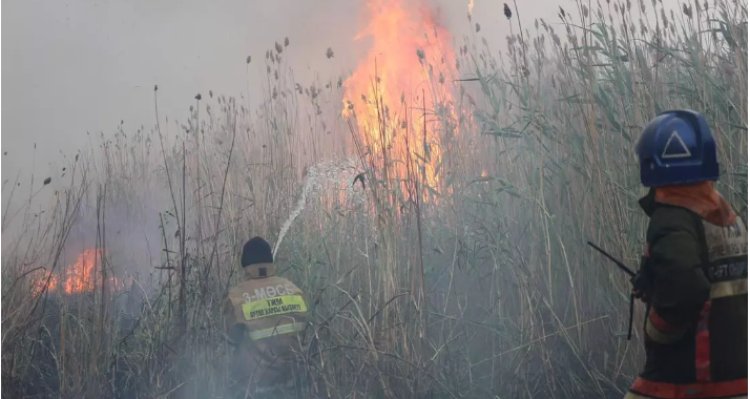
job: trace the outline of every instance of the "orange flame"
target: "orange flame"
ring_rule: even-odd
[[[439,180],[437,168],[442,154],[438,119],[442,116],[455,116],[451,83],[455,77],[456,57],[450,33],[437,22],[435,14],[422,1],[390,0],[368,0],[370,23],[355,39],[371,38],[371,48],[354,72],[344,83],[344,117],[356,115],[358,127],[365,144],[370,146],[370,151],[386,154],[398,180],[408,178],[408,172],[416,170],[413,165],[424,166],[424,183],[435,189]]]
[[[95,269],[98,263],[98,260],[101,255],[101,250],[97,249],[86,249],[79,255],[74,263],[68,267],[66,274],[66,278],[63,285],[66,294],[70,294],[87,292],[95,290],[96,285],[96,276]]]
[[[74,262],[68,266],[61,278],[49,272],[45,272],[40,278],[36,278],[32,284],[32,292],[36,295],[43,293],[45,288],[50,292],[55,292],[60,286],[66,295],[90,292],[95,290],[100,279],[97,273],[97,267],[102,253],[101,249],[92,248],[86,249],[79,254]],[[117,289],[123,287],[123,283],[118,279],[114,277],[107,278],[108,286]]]

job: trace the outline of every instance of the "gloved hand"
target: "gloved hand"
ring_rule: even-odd
[[[644,256],[641,261],[641,266],[635,275],[631,277],[632,291],[633,296],[639,299],[645,303],[649,303],[652,295],[652,279],[650,273],[650,259]]]

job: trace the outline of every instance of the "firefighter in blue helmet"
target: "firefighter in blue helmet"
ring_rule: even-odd
[[[690,110],[677,110],[661,113],[645,127],[636,148],[640,163],[640,174],[643,185],[650,188],[648,195],[639,201],[650,220],[646,235],[647,247],[640,269],[641,284],[636,284],[635,294],[647,303],[647,314],[644,333],[646,360],[643,370],[629,389],[626,398],[722,398],[747,397],[747,230],[742,220],[716,190],[713,185],[720,175],[715,143],[707,122],[701,114]]]

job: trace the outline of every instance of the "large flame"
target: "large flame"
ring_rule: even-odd
[[[407,179],[410,173],[421,170],[423,184],[427,184],[436,189],[439,180],[437,166],[442,155],[440,143],[440,117],[454,116],[452,82],[456,74],[456,58],[450,33],[438,23],[435,13],[421,0],[414,1],[400,0],[368,0],[368,8],[370,19],[369,24],[355,39],[370,38],[371,47],[367,55],[359,64],[352,75],[344,83],[344,117],[355,115],[361,138],[371,151],[387,157],[388,165],[395,175],[390,178]]]
[[[101,249],[93,248],[83,250],[79,255],[74,262],[68,266],[60,277],[54,274],[48,272],[33,281],[32,291],[36,294],[42,293],[45,289],[50,292],[56,292],[60,287],[65,294],[77,294],[94,291],[101,280],[101,276],[97,272],[101,257],[103,253]],[[111,276],[107,278],[107,286],[116,289],[122,288],[123,285],[121,281],[115,277]]]

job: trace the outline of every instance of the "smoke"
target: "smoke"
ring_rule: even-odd
[[[143,282],[161,262],[161,253],[164,246],[164,234],[170,234],[170,231],[162,232],[158,216],[164,209],[168,209],[166,199],[161,197],[167,194],[154,190],[147,193],[135,192],[131,198],[120,198],[112,196],[97,210],[95,205],[88,203],[82,206],[65,249],[70,254],[77,254],[84,249],[94,247],[103,247],[111,265],[116,265],[117,269],[111,271],[119,278],[130,278]]]
[[[127,2],[57,2],[19,1],[6,4],[3,30],[10,39],[3,42],[4,95],[3,118],[2,166],[7,176],[36,167],[39,173],[63,162],[63,153],[69,156],[86,143],[88,132],[110,134],[121,119],[130,128],[154,123],[152,88],[157,83],[160,89],[162,115],[174,120],[183,119],[195,93],[209,91],[244,98],[252,106],[262,100],[258,89],[266,82],[261,61],[266,48],[288,36],[292,51],[285,56],[300,81],[309,81],[315,77],[336,76],[351,71],[365,50],[352,40],[363,23],[364,2],[332,0],[324,2],[253,2],[230,0],[217,4],[198,1],[158,1],[136,0]],[[502,14],[502,2],[483,0],[425,0],[426,4],[440,10],[446,26],[457,40],[473,31],[475,23],[482,25],[481,36],[487,39],[490,48],[501,49],[512,27]],[[543,18],[549,23],[557,23],[558,6],[568,7],[566,0],[518,2],[517,14],[525,28],[533,30],[534,18]],[[332,48],[335,57],[326,57],[327,48]],[[671,7],[678,4],[677,0],[664,1]],[[467,21],[467,6],[474,21]],[[254,61],[246,64],[247,55]]]

